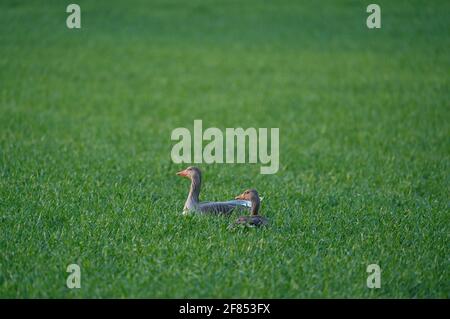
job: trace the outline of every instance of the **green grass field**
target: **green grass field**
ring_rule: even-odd
[[[366,27],[368,1],[95,1],[80,0],[82,28],[74,31],[66,28],[66,1],[0,1],[0,297],[96,298],[101,297],[218,297],[289,298],[331,297],[448,298],[450,294],[449,267],[450,78],[450,1],[377,1],[382,11],[382,29],[370,30]],[[198,164],[204,173],[203,200],[226,200],[253,186],[265,197],[261,213],[272,220],[269,228],[228,231],[229,218],[180,215],[190,183],[174,174],[187,165],[172,164],[170,132],[177,127],[192,128],[194,119],[202,119],[204,127],[280,127],[280,171],[274,175],[259,175],[260,164]],[[382,266],[381,289],[366,288],[366,267],[374,262]],[[66,288],[67,265],[74,263],[81,265],[81,289]]]

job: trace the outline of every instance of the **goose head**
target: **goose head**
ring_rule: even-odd
[[[176,175],[183,177],[186,177],[192,180],[196,179],[200,180],[201,176],[201,172],[199,168],[191,166],[189,167],[176,173]]]
[[[252,215],[258,215],[260,206],[260,200],[258,192],[254,189],[248,189],[241,194],[235,197],[235,199],[245,200],[249,200],[251,203],[251,211]]]
[[[248,189],[241,194],[235,197],[235,199],[245,200],[254,201],[259,200],[259,196],[258,192],[254,189]]]

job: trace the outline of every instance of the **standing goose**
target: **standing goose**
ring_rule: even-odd
[[[239,208],[249,210],[251,206],[251,202],[247,200],[235,200],[220,202],[199,202],[199,195],[201,188],[201,172],[199,168],[195,167],[189,167],[184,170],[177,173],[175,173],[179,176],[186,177],[191,180],[191,184],[189,193],[183,209],[183,214],[186,214],[190,212],[194,212],[216,214],[230,214],[234,209]]]
[[[238,200],[249,200],[251,203],[251,216],[241,216],[236,220],[235,225],[241,225],[253,227],[263,226],[268,224],[268,220],[264,217],[259,215],[260,201],[258,192],[254,189],[248,189],[240,195],[235,198]]]

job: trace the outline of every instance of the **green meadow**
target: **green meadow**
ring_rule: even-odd
[[[81,7],[81,29],[67,29],[67,1],[11,1],[0,2],[0,298],[359,298],[448,298],[450,294],[449,240],[450,208],[450,1],[377,1],[381,8],[382,29],[367,29],[367,1],[233,1],[76,1]],[[180,126],[192,130],[195,119],[202,119],[204,127],[280,128],[280,169],[275,175],[260,175],[261,164],[195,164],[203,170],[202,200],[227,200],[254,186],[264,198],[260,213],[270,219],[269,228],[228,230],[228,225],[237,217],[181,216],[190,183],[174,174],[189,165],[171,162],[171,131]],[[68,264],[78,264],[81,269],[81,289],[68,289],[66,284]],[[368,264],[381,266],[381,289],[370,289],[366,286]]]

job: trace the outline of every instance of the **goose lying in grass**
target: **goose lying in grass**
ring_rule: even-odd
[[[190,212],[204,213],[211,214],[228,214],[232,213],[236,209],[241,209],[250,210],[251,206],[251,202],[249,200],[239,199],[227,201],[219,202],[199,202],[199,196],[201,188],[201,172],[199,168],[195,167],[189,167],[184,170],[177,173],[178,176],[186,177],[191,180],[191,184],[189,193],[183,209],[183,214],[187,214]]]
[[[249,200],[251,203],[251,216],[242,216],[238,218],[234,224],[234,226],[242,225],[252,227],[264,226],[268,224],[268,220],[264,217],[259,215],[260,202],[260,198],[258,192],[254,189],[249,189],[240,195],[235,198],[238,200]]]

